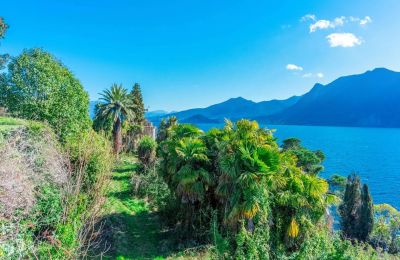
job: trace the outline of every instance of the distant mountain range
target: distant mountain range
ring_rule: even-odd
[[[301,97],[294,96],[285,100],[275,100],[258,102],[254,102],[240,97],[236,98],[232,98],[224,102],[204,108],[196,108],[154,117],[148,116],[146,117],[152,122],[157,124],[163,117],[176,116],[181,122],[192,123],[222,123],[226,117],[232,120],[237,120],[243,118],[249,118],[253,119],[258,117],[267,116],[271,116],[295,104]]]
[[[148,113],[146,117],[156,125],[162,117],[175,116],[182,122],[198,124],[223,122],[225,118],[236,120],[243,118],[253,119],[263,123],[276,124],[344,126],[375,127],[400,127],[400,73],[383,68],[378,68],[361,74],[341,77],[326,85],[317,84],[307,93],[302,96],[294,96],[285,100],[276,100],[256,102],[239,97],[230,99],[224,102],[204,108],[196,108],[172,113],[155,115]]]

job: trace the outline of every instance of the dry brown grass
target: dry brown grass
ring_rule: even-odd
[[[25,126],[12,131],[0,147],[0,218],[12,218],[18,215],[27,215],[35,202],[36,187],[45,183],[52,183],[62,188],[67,181],[68,171],[65,158],[56,144],[55,138],[52,133],[44,128],[40,138],[32,136]]]

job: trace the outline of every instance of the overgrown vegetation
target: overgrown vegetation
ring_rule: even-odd
[[[156,140],[144,135],[144,103],[139,84],[135,84],[130,93],[120,85],[114,85],[102,93],[102,100],[97,106],[92,130],[88,112],[88,96],[79,82],[67,68],[52,55],[40,49],[31,49],[12,59],[0,78],[0,104],[4,113],[20,118],[0,117],[0,259],[79,259],[83,258],[154,259],[172,258],[263,259],[396,259],[400,250],[400,213],[388,204],[374,205],[367,186],[355,174],[346,179],[335,174],[329,182],[335,189],[329,190],[328,182],[319,176],[325,156],[321,151],[311,151],[302,146],[299,138],[286,139],[280,148],[271,131],[260,128],[256,121],[242,120],[235,122],[227,121],[223,129],[213,129],[205,133],[193,125],[179,124],[175,116],[161,121]],[[331,211],[340,200],[341,232],[331,229]],[[7,26],[0,17],[0,40],[4,36]],[[8,55],[1,55],[0,68],[8,61]],[[111,172],[117,157],[116,168]]]

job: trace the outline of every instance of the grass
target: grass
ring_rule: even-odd
[[[1,144],[4,140],[4,136],[5,136],[11,131],[20,127],[27,124],[25,120],[7,117],[0,117],[0,142]]]
[[[168,231],[163,229],[157,212],[151,211],[149,206],[143,199],[135,198],[132,193],[131,175],[135,174],[136,166],[136,160],[132,157],[123,157],[115,167],[107,195],[107,200],[105,204],[105,212],[103,218],[103,248],[109,248],[104,254],[102,259],[116,259],[120,260],[131,259],[208,259],[206,254],[191,253],[181,252],[174,250],[168,235]]]
[[[14,129],[26,124],[26,123],[24,120],[15,118],[5,117],[0,117],[0,131],[5,131]]]

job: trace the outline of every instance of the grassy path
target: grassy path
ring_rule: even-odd
[[[158,241],[160,240],[159,233],[160,229],[158,217],[155,213],[151,212],[145,202],[132,196],[131,176],[134,174],[136,165],[134,158],[127,157],[122,159],[115,168],[110,185],[105,206],[105,213],[104,217],[105,223],[103,232],[109,245],[109,249],[105,255],[106,259],[164,259],[158,255],[159,248]]]
[[[135,174],[136,166],[136,160],[132,157],[123,157],[119,163],[115,167],[109,187],[105,204],[105,210],[103,218],[104,224],[102,232],[104,243],[103,248],[108,248],[107,252],[103,255],[102,259],[204,259],[208,259],[195,254],[174,251],[171,247],[167,236],[163,231],[157,213],[151,211],[144,200],[136,198],[132,195],[131,175]]]

